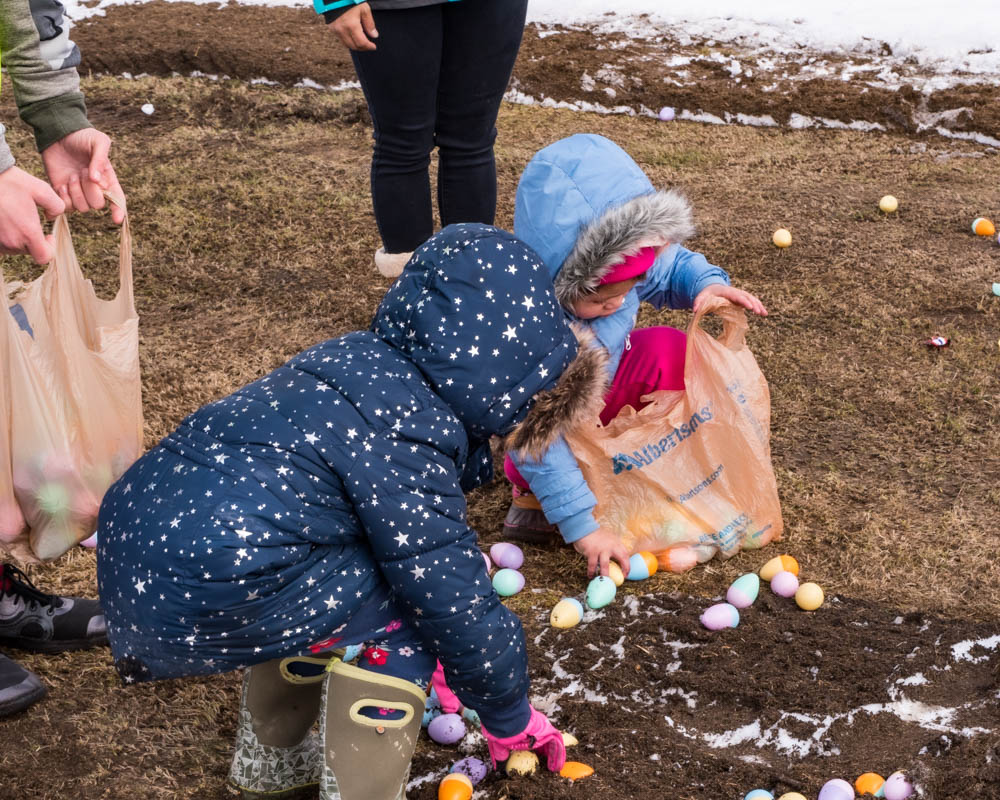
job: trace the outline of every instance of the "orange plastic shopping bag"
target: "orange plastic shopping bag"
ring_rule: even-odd
[[[142,452],[141,390],[138,351],[138,321],[133,298],[130,230],[127,216],[122,226],[119,259],[120,287],[113,300],[99,300],[77,261],[65,215],[54,223],[55,256],[42,275],[9,299],[0,274],[0,296],[8,302],[10,313],[0,313],[0,423],[0,547],[25,560],[54,559],[95,531],[98,507],[106,490]]]
[[[747,326],[745,311],[718,297],[706,305],[691,321],[687,336],[684,391],[658,391],[647,397],[653,401],[638,412],[628,406],[606,426],[574,430],[567,439],[598,502],[595,513],[600,524],[618,532],[631,551],[647,550],[656,554],[662,568],[681,572],[718,554],[726,559],[742,549],[758,548],[780,537],[783,527],[775,477],[771,464],[769,435],[770,403],[767,383],[745,341]],[[724,324],[718,340],[701,328],[702,318],[708,313],[717,314]]]

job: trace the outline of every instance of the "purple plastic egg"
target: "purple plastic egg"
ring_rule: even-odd
[[[450,772],[455,773],[460,773],[466,775],[474,786],[483,780],[487,776],[488,769],[485,763],[479,759],[474,757],[467,757],[456,762],[452,767]]]
[[[906,800],[912,795],[913,791],[912,785],[903,772],[895,772],[886,779],[883,789],[885,800]]]
[[[522,550],[517,546],[513,544],[504,542],[500,542],[491,546],[489,555],[495,565],[502,568],[518,569],[522,566],[524,559]]]
[[[435,742],[448,745],[460,741],[466,735],[466,727],[460,715],[451,713],[440,715],[431,720],[428,726],[428,733]]]
[[[854,788],[846,781],[837,777],[825,783],[821,789],[818,796],[818,800],[854,800],[855,796]]]
[[[658,118],[662,121],[672,121],[675,117],[675,110],[673,107],[665,106],[660,109],[658,113]]]
[[[793,597],[800,586],[797,576],[791,572],[787,571],[780,571],[775,574],[770,583],[772,591],[782,597]]]
[[[729,603],[719,603],[710,607],[703,612],[700,618],[701,623],[710,630],[720,630],[727,627],[736,627],[739,623],[739,613],[737,609]]]

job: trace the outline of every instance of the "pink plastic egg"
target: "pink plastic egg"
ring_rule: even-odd
[[[494,564],[501,568],[518,569],[522,566],[524,559],[522,550],[517,546],[513,544],[504,542],[500,542],[491,546],[489,554]]]
[[[486,553],[482,553],[485,564],[485,567],[488,574],[492,571],[493,566],[488,555]]]
[[[665,106],[659,110],[658,114],[658,118],[662,121],[672,121],[675,117],[675,110],[673,107]]]
[[[453,744],[461,740],[466,735],[466,727],[461,716],[457,714],[441,714],[430,721],[428,725],[428,733],[435,742],[442,744]]]
[[[885,800],[906,800],[912,795],[913,791],[912,785],[903,772],[895,772],[888,777],[883,787],[883,791]]]
[[[825,783],[821,789],[818,796],[818,800],[854,800],[855,796],[854,788],[846,781],[837,777]]]
[[[771,580],[770,584],[773,592],[783,597],[793,597],[800,586],[797,576],[788,571],[779,571]]]
[[[736,627],[739,623],[739,612],[734,606],[728,603],[718,603],[705,610],[701,615],[700,620],[704,627],[710,630],[719,630],[728,627]]]

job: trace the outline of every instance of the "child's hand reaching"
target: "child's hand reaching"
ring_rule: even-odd
[[[741,306],[761,316],[766,316],[768,312],[759,298],[749,292],[723,284],[710,284],[697,295],[693,305],[693,310],[696,314],[702,305],[711,297],[721,297],[736,305]]]
[[[598,574],[608,576],[608,565],[611,558],[618,562],[622,569],[624,575],[627,576],[629,571],[629,553],[615,533],[607,528],[601,527],[573,543],[575,549],[586,557],[588,561],[588,577],[592,577]]]

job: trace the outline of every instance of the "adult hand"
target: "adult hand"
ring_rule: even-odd
[[[498,762],[505,762],[514,750],[532,750],[540,753],[546,757],[546,766],[550,771],[557,772],[564,766],[566,759],[565,748],[561,734],[542,713],[532,708],[528,724],[521,733],[510,737],[498,738],[489,733],[485,727],[482,728],[494,768],[496,770]]]
[[[693,311],[697,312],[704,303],[711,297],[718,296],[747,309],[758,315],[766,316],[768,312],[759,298],[752,294],[743,290],[723,284],[711,284],[700,291],[693,304]]]
[[[103,189],[125,197],[108,156],[112,140],[107,135],[93,128],[85,128],[69,134],[45,149],[42,153],[43,163],[52,186],[68,208],[83,212],[93,209],[102,209],[105,204]],[[116,205],[112,205],[111,218],[118,225],[124,220],[125,211]]]
[[[617,535],[612,531],[602,527],[585,536],[573,543],[574,548],[586,557],[588,562],[588,578],[599,574],[607,577],[609,562],[611,558],[618,562],[622,569],[624,575],[628,576],[629,568],[629,553]]]
[[[338,17],[330,25],[334,32],[345,46],[352,50],[363,51],[374,51],[377,47],[372,40],[378,38],[378,33],[376,29],[372,13],[368,3],[360,3]]]
[[[54,254],[53,236],[44,234],[38,214],[39,206],[50,220],[65,211],[65,204],[47,183],[14,166],[0,173],[0,253],[10,254],[29,253],[39,265],[48,263]]]

